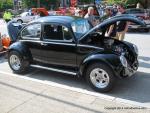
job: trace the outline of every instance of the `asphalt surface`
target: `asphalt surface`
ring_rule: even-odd
[[[13,74],[9,67],[6,59],[2,56],[0,56],[0,76],[1,74],[0,83],[0,99],[2,99],[4,95],[1,95],[2,91],[3,91],[1,85],[7,87],[14,86],[10,88],[14,88],[16,84],[17,86],[19,83],[22,87],[19,90],[23,88],[23,86],[20,82],[16,82],[21,80],[21,81],[25,80],[25,85],[29,85],[28,86],[26,90],[30,87],[30,84],[26,84],[27,81],[31,82],[32,80],[33,84],[42,84],[42,87],[46,85],[47,86],[53,89],[57,89],[54,95],[58,94],[57,90],[63,90],[64,93],[67,92],[71,93],[71,95],[76,95],[79,93],[78,96],[83,95],[88,95],[86,99],[84,100],[83,98],[83,102],[88,101],[92,102],[89,104],[97,102],[92,99],[100,99],[103,102],[96,105],[98,105],[104,106],[99,109],[93,106],[94,107],[85,107],[85,106],[79,109],[79,106],[76,106],[77,107],[71,109],[70,112],[73,112],[73,110],[76,109],[74,112],[79,112],[80,109],[82,113],[87,113],[87,111],[92,112],[108,112],[117,113],[115,112],[122,113],[120,112],[127,113],[125,112],[132,113],[132,112],[139,113],[150,113],[149,111],[145,111],[144,109],[138,110],[134,110],[128,111],[125,109],[122,111],[118,110],[114,111],[109,110],[109,111],[105,109],[106,107],[111,106],[116,107],[117,105],[122,106],[128,106],[126,105],[135,106],[139,106],[143,107],[150,108],[150,54],[150,33],[136,32],[132,33],[128,33],[126,36],[125,40],[126,40],[133,43],[137,45],[139,49],[139,58],[140,66],[137,73],[133,76],[130,78],[122,80],[118,80],[117,84],[116,85],[112,91],[106,94],[97,93],[90,88],[85,82],[83,79],[81,79],[71,76],[54,72],[32,68],[30,70],[27,74],[23,75],[17,75]],[[46,103],[37,104],[35,103],[41,101],[41,99],[37,100],[32,103],[26,101],[31,98],[25,95],[20,96],[26,99],[22,101],[26,104],[21,103],[24,106],[20,106],[17,108],[11,109],[4,108],[2,109],[6,112],[2,112],[3,113],[8,112],[8,109],[15,113],[19,113],[20,109],[22,113],[25,112],[35,112],[38,107],[39,106],[46,105],[46,109],[44,106],[43,111],[49,108],[47,108],[47,107]],[[0,31],[0,32],[7,33],[5,24]],[[69,113],[65,108],[66,107],[62,107],[61,109],[64,113],[68,112]],[[32,110],[29,106],[33,106],[34,103],[36,108]],[[6,105],[9,103],[3,103],[0,100],[0,106],[6,104]],[[28,109],[22,109],[27,106]],[[49,107],[52,104],[48,103]],[[13,78],[12,79],[12,74],[15,77]],[[88,98],[92,100],[85,100]],[[21,104],[19,104],[17,102],[16,106]],[[88,106],[89,103],[84,104]],[[11,97],[14,98],[15,94]],[[66,99],[67,101],[67,97],[63,99],[65,100]],[[56,107],[59,102],[54,106]],[[7,80],[11,82],[7,83]],[[61,103],[59,106],[63,106]],[[41,91],[40,95],[42,93],[42,89]],[[58,112],[60,112],[61,113],[62,112],[58,110]],[[73,103],[72,106],[75,106]],[[73,98],[77,98],[76,96]],[[79,102],[80,104],[80,101],[76,101]],[[24,84],[24,82],[21,83]],[[70,101],[69,98],[68,101]],[[12,83],[13,80],[13,85]],[[32,92],[32,87],[31,90]],[[23,93],[22,91],[21,94]],[[106,101],[109,100],[111,101]]]

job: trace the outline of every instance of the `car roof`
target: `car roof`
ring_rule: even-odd
[[[70,23],[71,23],[75,20],[80,18],[80,17],[66,16],[45,16],[47,17],[42,17],[35,20],[29,23],[39,22],[42,23],[47,23],[51,22],[52,23],[56,23],[70,25]]]

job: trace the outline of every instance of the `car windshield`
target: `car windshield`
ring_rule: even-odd
[[[89,31],[92,27],[89,23],[88,20],[84,19],[78,19],[74,21],[73,21],[71,25],[74,33],[77,38],[79,38]]]
[[[25,12],[19,15],[22,17],[24,17],[28,15],[28,12]]]

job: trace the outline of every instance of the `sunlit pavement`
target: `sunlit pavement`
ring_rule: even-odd
[[[8,35],[7,28],[6,24],[7,24],[4,20],[0,19],[0,32],[1,34],[5,34]]]
[[[75,77],[44,70],[31,69],[27,74],[23,75],[19,75],[13,74],[8,65],[7,60],[0,56],[0,112],[4,113],[8,112],[13,113],[46,113],[44,112],[53,113],[93,113],[97,112],[120,113],[150,113],[144,107],[150,108],[150,77],[150,51],[149,53],[150,47],[150,33],[128,33],[124,39],[137,45],[139,49],[139,56],[140,66],[136,74],[130,78],[124,80],[120,80],[116,83],[116,87],[110,92],[106,94],[97,93],[90,88],[83,79],[79,79]],[[6,26],[4,25],[0,32],[6,32]]]

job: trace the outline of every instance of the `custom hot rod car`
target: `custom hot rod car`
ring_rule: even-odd
[[[94,27],[92,27],[90,23],[85,19],[81,18],[65,16],[50,16],[37,19],[28,24],[21,29],[17,36],[13,35],[12,39],[17,38],[15,43],[10,46],[8,50],[8,62],[11,69],[16,73],[22,73],[28,70],[29,67],[39,68],[69,74],[71,75],[85,77],[89,85],[95,90],[101,92],[105,92],[110,91],[113,86],[115,82],[117,77],[122,78],[129,77],[135,73],[138,68],[138,51],[137,46],[128,42],[123,41],[119,41],[110,37],[105,36],[105,31],[106,33],[108,27],[113,24],[119,21],[130,21],[141,25],[145,25],[145,23],[137,18],[132,16],[126,15],[116,16],[106,20],[102,23]]]

